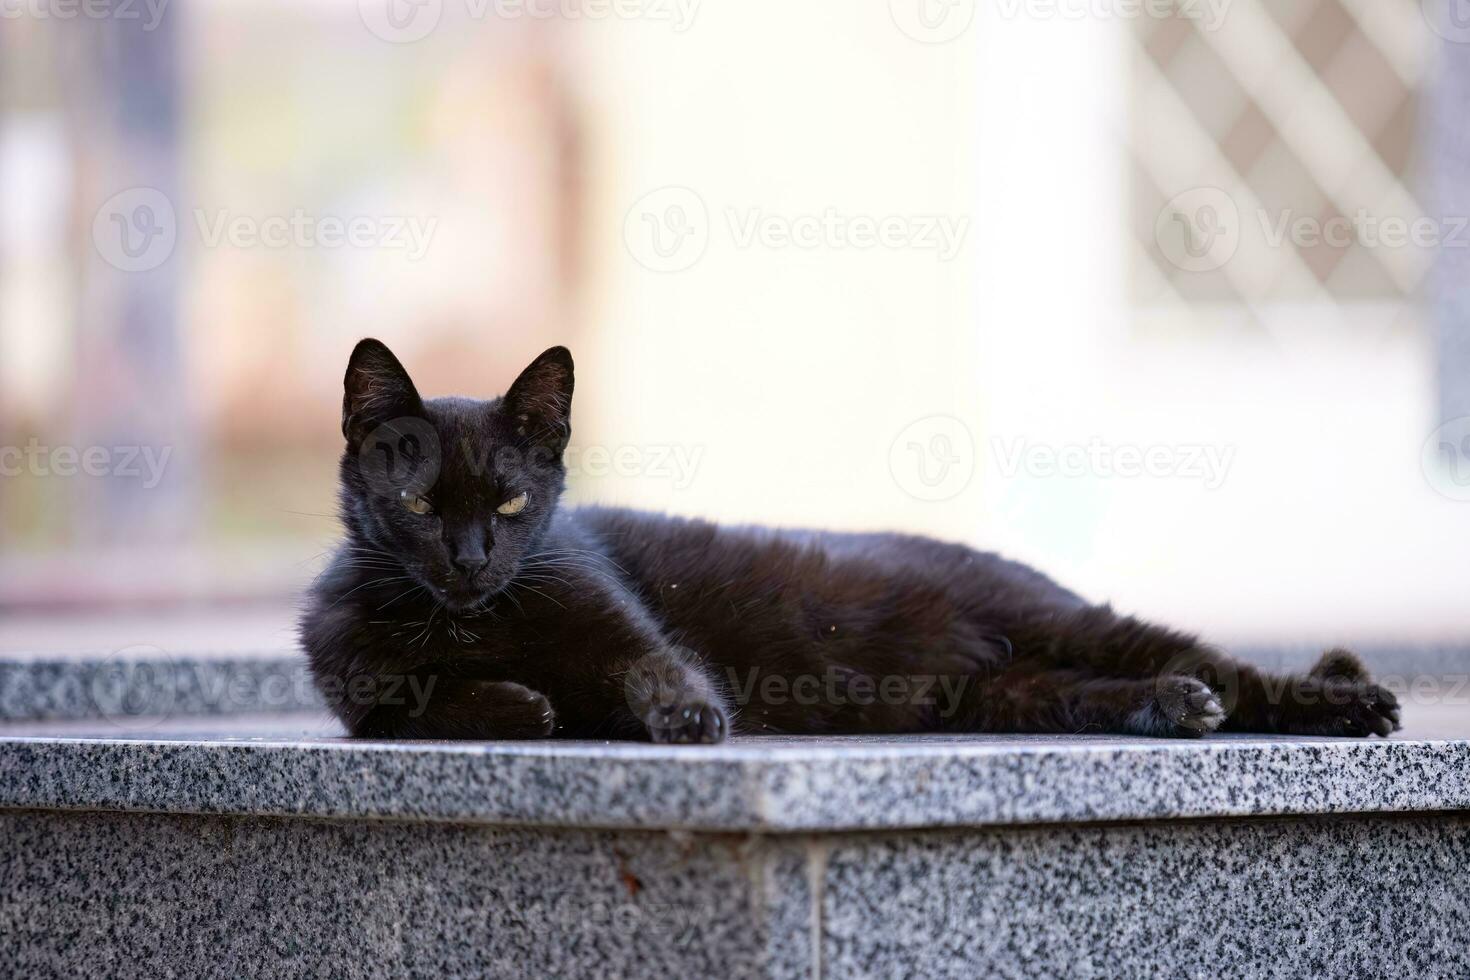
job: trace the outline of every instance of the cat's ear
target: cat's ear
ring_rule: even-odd
[[[350,446],[357,447],[377,427],[392,420],[408,416],[422,416],[423,408],[421,400],[407,372],[386,345],[375,339],[367,338],[360,341],[352,352],[344,378],[344,390],[342,414],[342,431]]]
[[[571,354],[565,347],[557,346],[544,351],[521,373],[504,396],[502,410],[513,420],[518,435],[535,444],[547,446],[558,452],[564,449],[570,436],[570,413],[574,382],[574,368]]]

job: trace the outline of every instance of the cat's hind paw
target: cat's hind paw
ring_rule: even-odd
[[[1334,648],[1323,653],[1308,675],[1316,678],[1352,681],[1366,681],[1370,679],[1366,667],[1354,653],[1341,648]]]
[[[1291,734],[1363,737],[1373,734],[1385,737],[1401,728],[1401,711],[1398,699],[1391,691],[1368,680],[1350,680],[1339,677],[1322,678],[1314,672],[1288,692],[1298,703],[1289,707],[1283,729]]]

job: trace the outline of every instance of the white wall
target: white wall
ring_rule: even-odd
[[[588,26],[577,63],[592,133],[587,249],[593,269],[579,345],[578,443],[649,450],[640,474],[578,477],[576,496],[740,521],[913,529],[993,547],[1032,561],[1092,596],[1231,640],[1457,639],[1469,632],[1470,505],[1442,497],[1420,471],[1420,452],[1431,431],[1431,368],[1422,326],[1411,309],[1366,311],[1367,326],[1315,308],[1278,312],[1287,329],[1253,335],[1206,330],[1212,310],[1180,310],[1162,342],[1126,308],[1126,23],[1006,15],[1006,5],[978,4],[974,23],[949,44],[920,44],[903,32],[885,4],[747,2],[700,6],[687,32],[639,21]],[[970,221],[961,252],[948,263],[925,249],[740,247],[729,217],[756,208],[785,219],[830,208],[848,216],[945,215]],[[650,191],[672,185],[694,190],[709,215],[705,253],[682,271],[656,272],[640,265],[623,232],[630,208]],[[1053,475],[1005,467],[1009,452],[1095,445],[1103,452],[1157,449],[1169,476]],[[904,461],[946,429],[911,425],[936,414],[963,419],[972,451],[950,438],[961,470],[972,461],[973,477],[937,502]],[[674,444],[700,461],[688,486],[655,465],[656,448]],[[1194,475],[1196,453],[1213,452],[1217,473]]]

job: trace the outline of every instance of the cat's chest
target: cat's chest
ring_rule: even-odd
[[[368,623],[371,632],[380,640],[419,661],[489,660],[511,662],[534,655],[550,642],[546,625],[526,615],[452,614],[442,607],[403,612],[393,617],[377,616]]]

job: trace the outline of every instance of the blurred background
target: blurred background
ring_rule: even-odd
[[[0,647],[13,650],[289,647],[293,600],[331,548],[342,370],[354,341],[373,334],[394,348],[426,394],[496,395],[545,346],[567,343],[578,363],[569,497],[739,522],[905,529],[968,542],[1034,563],[1091,597],[1235,644],[1457,644],[1470,630],[1470,122],[1470,8],[1456,0],[545,0],[0,0]]]

